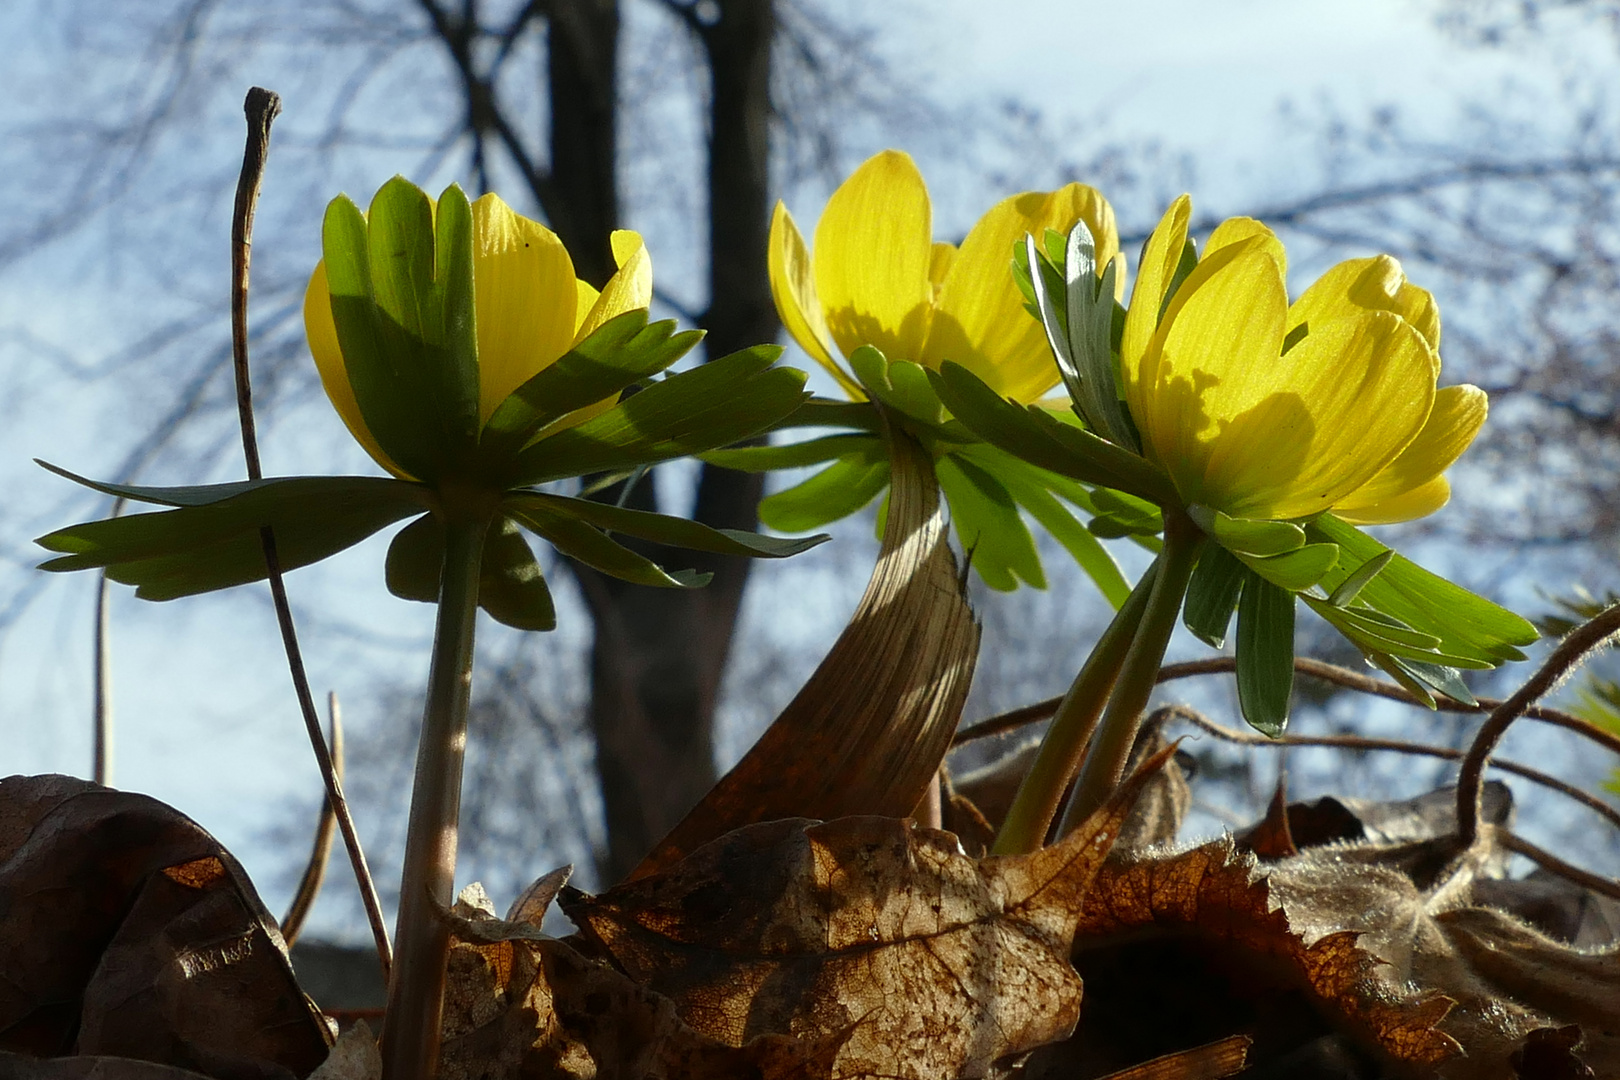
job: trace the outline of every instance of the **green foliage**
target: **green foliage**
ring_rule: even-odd
[[[496,409],[481,433],[480,453],[496,462],[510,457],[531,442],[546,426],[575,411],[617,395],[623,390],[662,371],[686,354],[702,337],[701,331],[676,332],[673,320],[648,325],[646,310],[636,309],[617,316],[515,390]]]
[[[794,412],[805,401],[803,371],[772,366],[782,350],[778,346],[762,344],[655,381],[602,414],[534,442],[515,456],[507,487],[519,487],[598,472],[610,472],[703,452],[753,437]]]
[[[366,216],[345,196],[331,202],[323,229],[323,252],[334,320],[351,386],[367,427],[384,452],[408,473],[430,483],[467,464],[478,438],[479,386],[473,306],[471,212],[465,196],[454,184],[439,197],[436,214],[425,192],[398,176],[378,191]]]
[[[1281,735],[1286,725],[1293,682],[1295,606],[1293,594],[1250,570],[1245,573],[1238,605],[1237,634],[1237,688],[1242,715],[1251,726],[1272,737]]]
[[[135,514],[71,526],[38,539],[40,546],[64,554],[41,565],[43,570],[58,571],[105,568],[111,580],[136,586],[138,597],[163,601],[263,579],[267,576],[260,529],[272,528],[282,569],[296,569],[346,549],[396,521],[421,513],[429,504],[429,492],[420,485],[376,477],[292,477],[206,487],[158,489],[92,483],[58,469],[61,474],[102,491],[145,502],[178,507],[164,512]]]

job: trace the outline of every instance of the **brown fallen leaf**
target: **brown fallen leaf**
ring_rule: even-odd
[[[1519,1080],[1596,1080],[1596,1074],[1574,1054],[1582,1042],[1582,1034],[1578,1024],[1560,1028],[1543,1028],[1530,1032],[1522,1048],[1510,1055],[1510,1062]]]
[[[806,685],[743,758],[629,876],[633,880],[669,867],[699,846],[745,824],[794,817],[830,819],[854,815],[908,816],[933,782],[959,720],[976,661],[980,635],[951,554],[930,456],[908,436],[896,431],[891,436],[892,483],[881,552],[867,588],[848,625]]]
[[[1088,896],[1077,934],[1077,951],[1107,939],[1152,928],[1183,933],[1190,931],[1294,985],[1321,1009],[1392,1063],[1430,1070],[1462,1052],[1456,1041],[1436,1027],[1452,1006],[1448,998],[1434,992],[1416,992],[1389,978],[1381,960],[1357,944],[1358,933],[1339,927],[1303,934],[1275,900],[1276,870],[1268,878],[1257,875],[1254,857],[1236,851],[1230,840],[1220,840],[1171,857],[1128,857],[1104,866]],[[1301,876],[1301,887],[1308,887],[1309,876]]]
[[[47,1057],[71,1054],[117,1056],[177,1066],[226,1080],[305,1076],[326,1057],[329,1036],[323,1020],[295,982],[279,932],[238,864],[211,836],[177,811],[145,796],[113,791],[70,777],[7,777],[0,787],[0,1048]]]
[[[1109,1074],[1099,1080],[1219,1080],[1236,1075],[1247,1067],[1247,1054],[1252,1041],[1248,1036],[1231,1036],[1203,1046],[1162,1056],[1137,1066]]]
[[[1000,1063],[1070,1033],[1080,1012],[1081,984],[1067,957],[1087,889],[1150,773],[1142,772],[1094,818],[1056,845],[1025,856],[972,859],[961,853],[954,836],[889,818],[855,817],[820,823],[792,819],[748,826],[700,848],[668,872],[622,885],[596,898],[566,889],[559,902],[588,941],[600,948],[635,982],[672,1000],[679,1019],[701,1033],[734,1047],[766,1035],[789,1035],[809,1045],[837,1047],[823,1076],[944,1078],[994,1076]]]
[[[530,934],[504,939],[501,930],[517,931],[521,924],[496,919],[481,891],[466,891],[450,913],[463,928],[473,927],[471,940],[452,935],[439,1080],[592,1080],[615,1077],[655,1080],[781,1080],[812,1075],[827,1050],[779,1036],[765,1036],[742,1047],[731,1047],[695,1032],[678,1018],[672,1001],[635,983],[603,961],[585,958],[561,940]]]
[[[60,1058],[39,1058],[0,1050],[0,1076],[7,1080],[209,1080],[201,1074],[170,1066],[120,1057],[98,1056],[83,1056]]]
[[[326,1059],[306,1080],[382,1080],[382,1061],[378,1043],[364,1020],[359,1020],[339,1034]]]

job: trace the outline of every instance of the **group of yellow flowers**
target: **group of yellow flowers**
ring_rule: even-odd
[[[1289,303],[1284,246],[1266,226],[1245,217],[1224,221],[1189,266],[1190,202],[1185,196],[1171,204],[1145,246],[1118,338],[1116,385],[1146,458],[1170,477],[1183,504],[1250,520],[1301,520],[1329,510],[1348,522],[1385,523],[1422,517],[1445,505],[1450,491],[1443,473],[1475,437],[1486,415],[1486,395],[1471,385],[1438,388],[1440,320],[1432,295],[1408,281],[1390,256],[1352,259],[1335,266]],[[791,215],[779,203],[770,229],[770,282],[783,326],[856,401],[867,396],[847,360],[865,346],[936,371],[945,360],[964,366],[1005,399],[1034,405],[1060,383],[1041,323],[1029,313],[1008,264],[1025,235],[1066,232],[1082,221],[1094,239],[1096,273],[1112,272],[1116,300],[1124,301],[1126,274],[1112,207],[1096,190],[1081,184],[1005,198],[981,218],[959,246],[934,240],[929,192],[909,155],[889,150],[869,159],[831,195],[808,247]],[[651,261],[639,235],[620,231],[612,239],[620,270],[600,293],[575,277],[570,257],[554,233],[488,194],[471,204],[480,424],[508,394],[616,315],[651,304]],[[371,432],[345,365],[323,264],[311,280],[304,311],[310,344],[327,393],[353,435],[387,471],[410,478]],[[570,424],[601,410],[603,402],[561,421]]]

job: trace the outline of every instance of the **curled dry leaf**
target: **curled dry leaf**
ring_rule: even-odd
[[[0,1050],[0,1076],[8,1080],[209,1080],[201,1074],[171,1066],[121,1057],[99,1056],[81,1056],[61,1058],[39,1058]]]
[[[631,981],[609,964],[582,956],[562,940],[529,934],[502,940],[500,927],[512,931],[522,924],[497,919],[465,893],[452,912],[466,926],[479,926],[470,940],[452,934],[439,1080],[594,1080],[616,1076],[658,1080],[786,1080],[815,1074],[816,1049],[781,1036],[767,1036],[737,1049],[693,1031],[678,1018],[672,1001]]]
[[[72,1054],[119,1056],[178,1066],[226,1080],[305,1076],[326,1057],[329,1036],[321,1017],[295,982],[280,935],[239,865],[209,834],[175,810],[145,796],[116,792],[72,777],[11,777],[0,782],[0,1048],[47,1057]]]
[[[1080,1012],[1081,984],[1067,957],[1087,889],[1149,773],[1142,773],[1096,815],[1059,844],[1025,856],[972,859],[961,853],[954,836],[886,818],[856,817],[821,823],[788,820],[745,827],[704,846],[666,873],[626,884],[596,898],[565,890],[559,901],[584,935],[638,983],[672,1000],[678,1017],[697,1031],[734,1047],[767,1035],[786,1035],[833,1053],[820,1077],[990,1077],[1006,1060],[1070,1033]]]
[[[1389,979],[1380,960],[1357,944],[1358,933],[1340,928],[1302,935],[1274,900],[1271,880],[1256,875],[1254,858],[1236,851],[1230,840],[1221,840],[1171,857],[1127,859],[1105,865],[1088,897],[1077,935],[1078,947],[1110,936],[1151,927],[1194,931],[1253,959],[1268,961],[1366,1044],[1375,1047],[1392,1062],[1431,1069],[1461,1052],[1456,1041],[1435,1027],[1452,1006],[1441,994],[1414,992]]]
[[[1228,973],[1241,969],[1249,982],[1292,985],[1395,1074],[1465,1080],[1512,1080],[1513,1058],[1537,1029],[1579,1024],[1585,1043],[1567,1054],[1602,1076],[1620,1076],[1620,952],[1614,947],[1586,951],[1553,941],[1508,913],[1480,905],[1475,898],[1483,874],[1495,873],[1502,860],[1487,839],[1436,873],[1429,867],[1444,837],[1424,837],[1425,829],[1401,827],[1391,842],[1329,845],[1271,864],[1262,875],[1254,858],[1222,840],[1175,856],[1122,858],[1106,864],[1089,894],[1077,935],[1077,966],[1088,971],[1087,950],[1142,949],[1145,929],[1192,937],[1206,949],[1218,949]],[[1148,964],[1145,951],[1136,953],[1138,968]]]
[[[810,680],[743,758],[631,874],[632,880],[669,867],[698,847],[742,825],[794,817],[830,819],[854,815],[908,816],[933,782],[961,715],[977,656],[979,632],[950,551],[931,459],[908,435],[891,434],[892,484],[881,552],[868,586],[850,622]]]
[[[359,1020],[340,1033],[327,1058],[306,1080],[382,1080],[382,1060],[377,1042],[365,1020]]]
[[[1247,1067],[1248,1050],[1253,1040],[1246,1036],[1232,1036],[1206,1045],[1166,1055],[1127,1069],[1109,1074],[1100,1080],[1218,1080],[1237,1075]]]

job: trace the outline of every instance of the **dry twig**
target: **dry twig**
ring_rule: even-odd
[[[262,475],[253,415],[247,345],[247,307],[252,221],[265,164],[271,124],[281,108],[279,95],[255,86],[247,95],[245,106],[248,123],[248,136],[234,210],[232,236],[232,344],[239,417],[249,478],[257,481]],[[261,534],[272,597],[299,705],[326,789],[326,796],[340,826],[386,980],[392,965],[391,948],[379,900],[321,725],[303,662],[272,531],[266,526]]]

